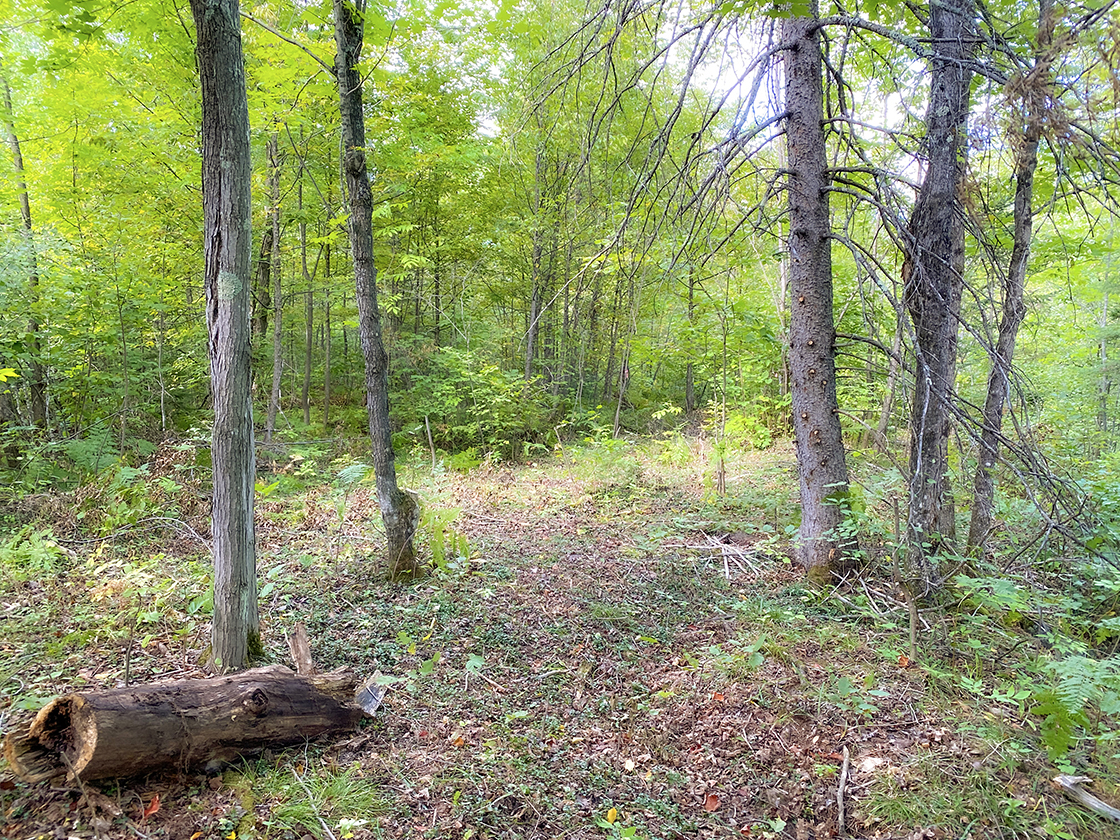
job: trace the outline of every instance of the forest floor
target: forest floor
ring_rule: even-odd
[[[864,838],[1116,838],[1116,828],[1065,800],[1049,781],[1058,771],[1048,763],[1029,710],[1013,697],[974,689],[999,674],[1006,636],[961,648],[951,613],[923,612],[918,661],[909,661],[908,610],[874,576],[827,594],[809,590],[788,557],[787,527],[796,508],[796,481],[789,447],[742,455],[731,466],[726,497],[711,494],[710,454],[699,441],[670,447],[614,445],[567,451],[533,465],[483,467],[464,475],[412,465],[401,472],[425,502],[428,538],[443,529],[447,553],[437,573],[408,587],[384,584],[376,559],[380,519],[371,489],[312,480],[309,461],[285,456],[261,475],[258,535],[263,631],[268,661],[288,663],[284,634],[303,621],[317,665],[399,677],[375,717],[351,735],[246,760],[217,774],[166,774],[107,783],[27,785],[0,766],[0,837],[275,838],[828,838],[840,836],[840,801],[848,836]],[[32,521],[41,547],[22,561],[43,572],[0,577],[0,713],[7,731],[54,694],[133,682],[201,675],[196,663],[207,641],[208,525],[181,448],[166,447],[146,474],[61,496],[28,497],[8,510],[6,527]],[[1115,803],[1120,793],[1106,760],[1092,757],[1096,795]]]

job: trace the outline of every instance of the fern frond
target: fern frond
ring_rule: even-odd
[[[355,463],[340,470],[336,478],[336,482],[341,489],[348,491],[363,480],[373,471],[373,467],[367,464],[361,463]]]

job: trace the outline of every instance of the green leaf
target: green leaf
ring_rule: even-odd
[[[419,674],[425,676],[429,675],[433,672],[441,657],[441,653],[437,651],[431,658],[422,662],[419,668]]]

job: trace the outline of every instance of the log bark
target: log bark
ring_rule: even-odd
[[[41,710],[26,730],[9,734],[4,743],[4,754],[14,772],[25,781],[36,782],[62,776],[85,780],[136,775],[162,769],[221,764],[268,747],[291,745],[325,733],[353,729],[364,713],[354,703],[356,680],[346,672],[300,677],[284,666],[268,666],[226,676],[71,694],[57,698]]]

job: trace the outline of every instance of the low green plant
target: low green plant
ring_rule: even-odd
[[[862,685],[857,685],[846,676],[837,677],[829,686],[822,686],[821,699],[837,707],[841,712],[867,718],[878,712],[878,708],[868,697],[890,697],[889,691],[874,688],[875,677],[869,673],[862,681]]]
[[[1073,752],[1082,740],[1111,745],[1118,739],[1116,722],[1120,714],[1120,654],[1096,655],[1088,643],[1103,637],[1087,628],[1083,613],[1087,596],[1092,597],[1097,588],[1088,583],[1071,595],[1036,590],[1018,581],[1000,576],[959,576],[953,581],[957,591],[964,594],[960,605],[971,612],[959,621],[953,638],[957,649],[973,652],[973,675],[954,670],[944,674],[967,692],[1002,703],[1013,704],[1040,719],[1039,736],[1052,762],[1072,771]],[[1021,660],[1013,675],[1000,680],[994,690],[981,674],[994,653],[993,639],[1008,638],[1007,647],[1018,647],[1012,631],[1037,630],[1040,615],[1073,632],[1071,636],[1051,628],[1046,635],[1051,646],[1035,657]]]
[[[431,553],[432,563],[437,570],[444,572],[451,570],[455,565],[464,563],[469,559],[471,550],[468,538],[452,526],[461,512],[461,508],[442,508],[424,505],[422,509],[419,530],[425,535],[428,548]]]
[[[226,774],[228,782],[235,791],[248,790],[261,811],[265,811],[264,822],[269,829],[277,832],[292,831],[303,833],[309,832],[314,837],[352,837],[355,830],[384,814],[389,809],[379,786],[363,776],[363,769],[357,765],[335,770],[325,767],[301,769],[290,763],[277,767],[270,767],[264,762],[257,762]]]
[[[1081,655],[1071,655],[1047,663],[1045,668],[1052,682],[1035,693],[1036,704],[1030,711],[1043,719],[1041,730],[1043,743],[1051,760],[1068,767],[1067,758],[1080,733],[1099,741],[1114,742],[1118,737],[1113,723],[1120,712],[1120,655],[1100,660]]]
[[[625,825],[620,821],[618,810],[611,806],[604,815],[596,818],[596,826],[603,830],[606,836],[620,840],[638,840],[645,837],[637,826]]]
[[[55,541],[49,529],[37,529],[30,525],[26,525],[0,544],[0,565],[5,575],[16,581],[39,580],[56,574],[66,554],[59,544]]]
[[[63,451],[73,464],[81,471],[93,474],[101,473],[117,461],[121,454],[114,441],[114,435],[106,424],[98,424],[87,430],[84,436],[71,439],[62,444]]]

